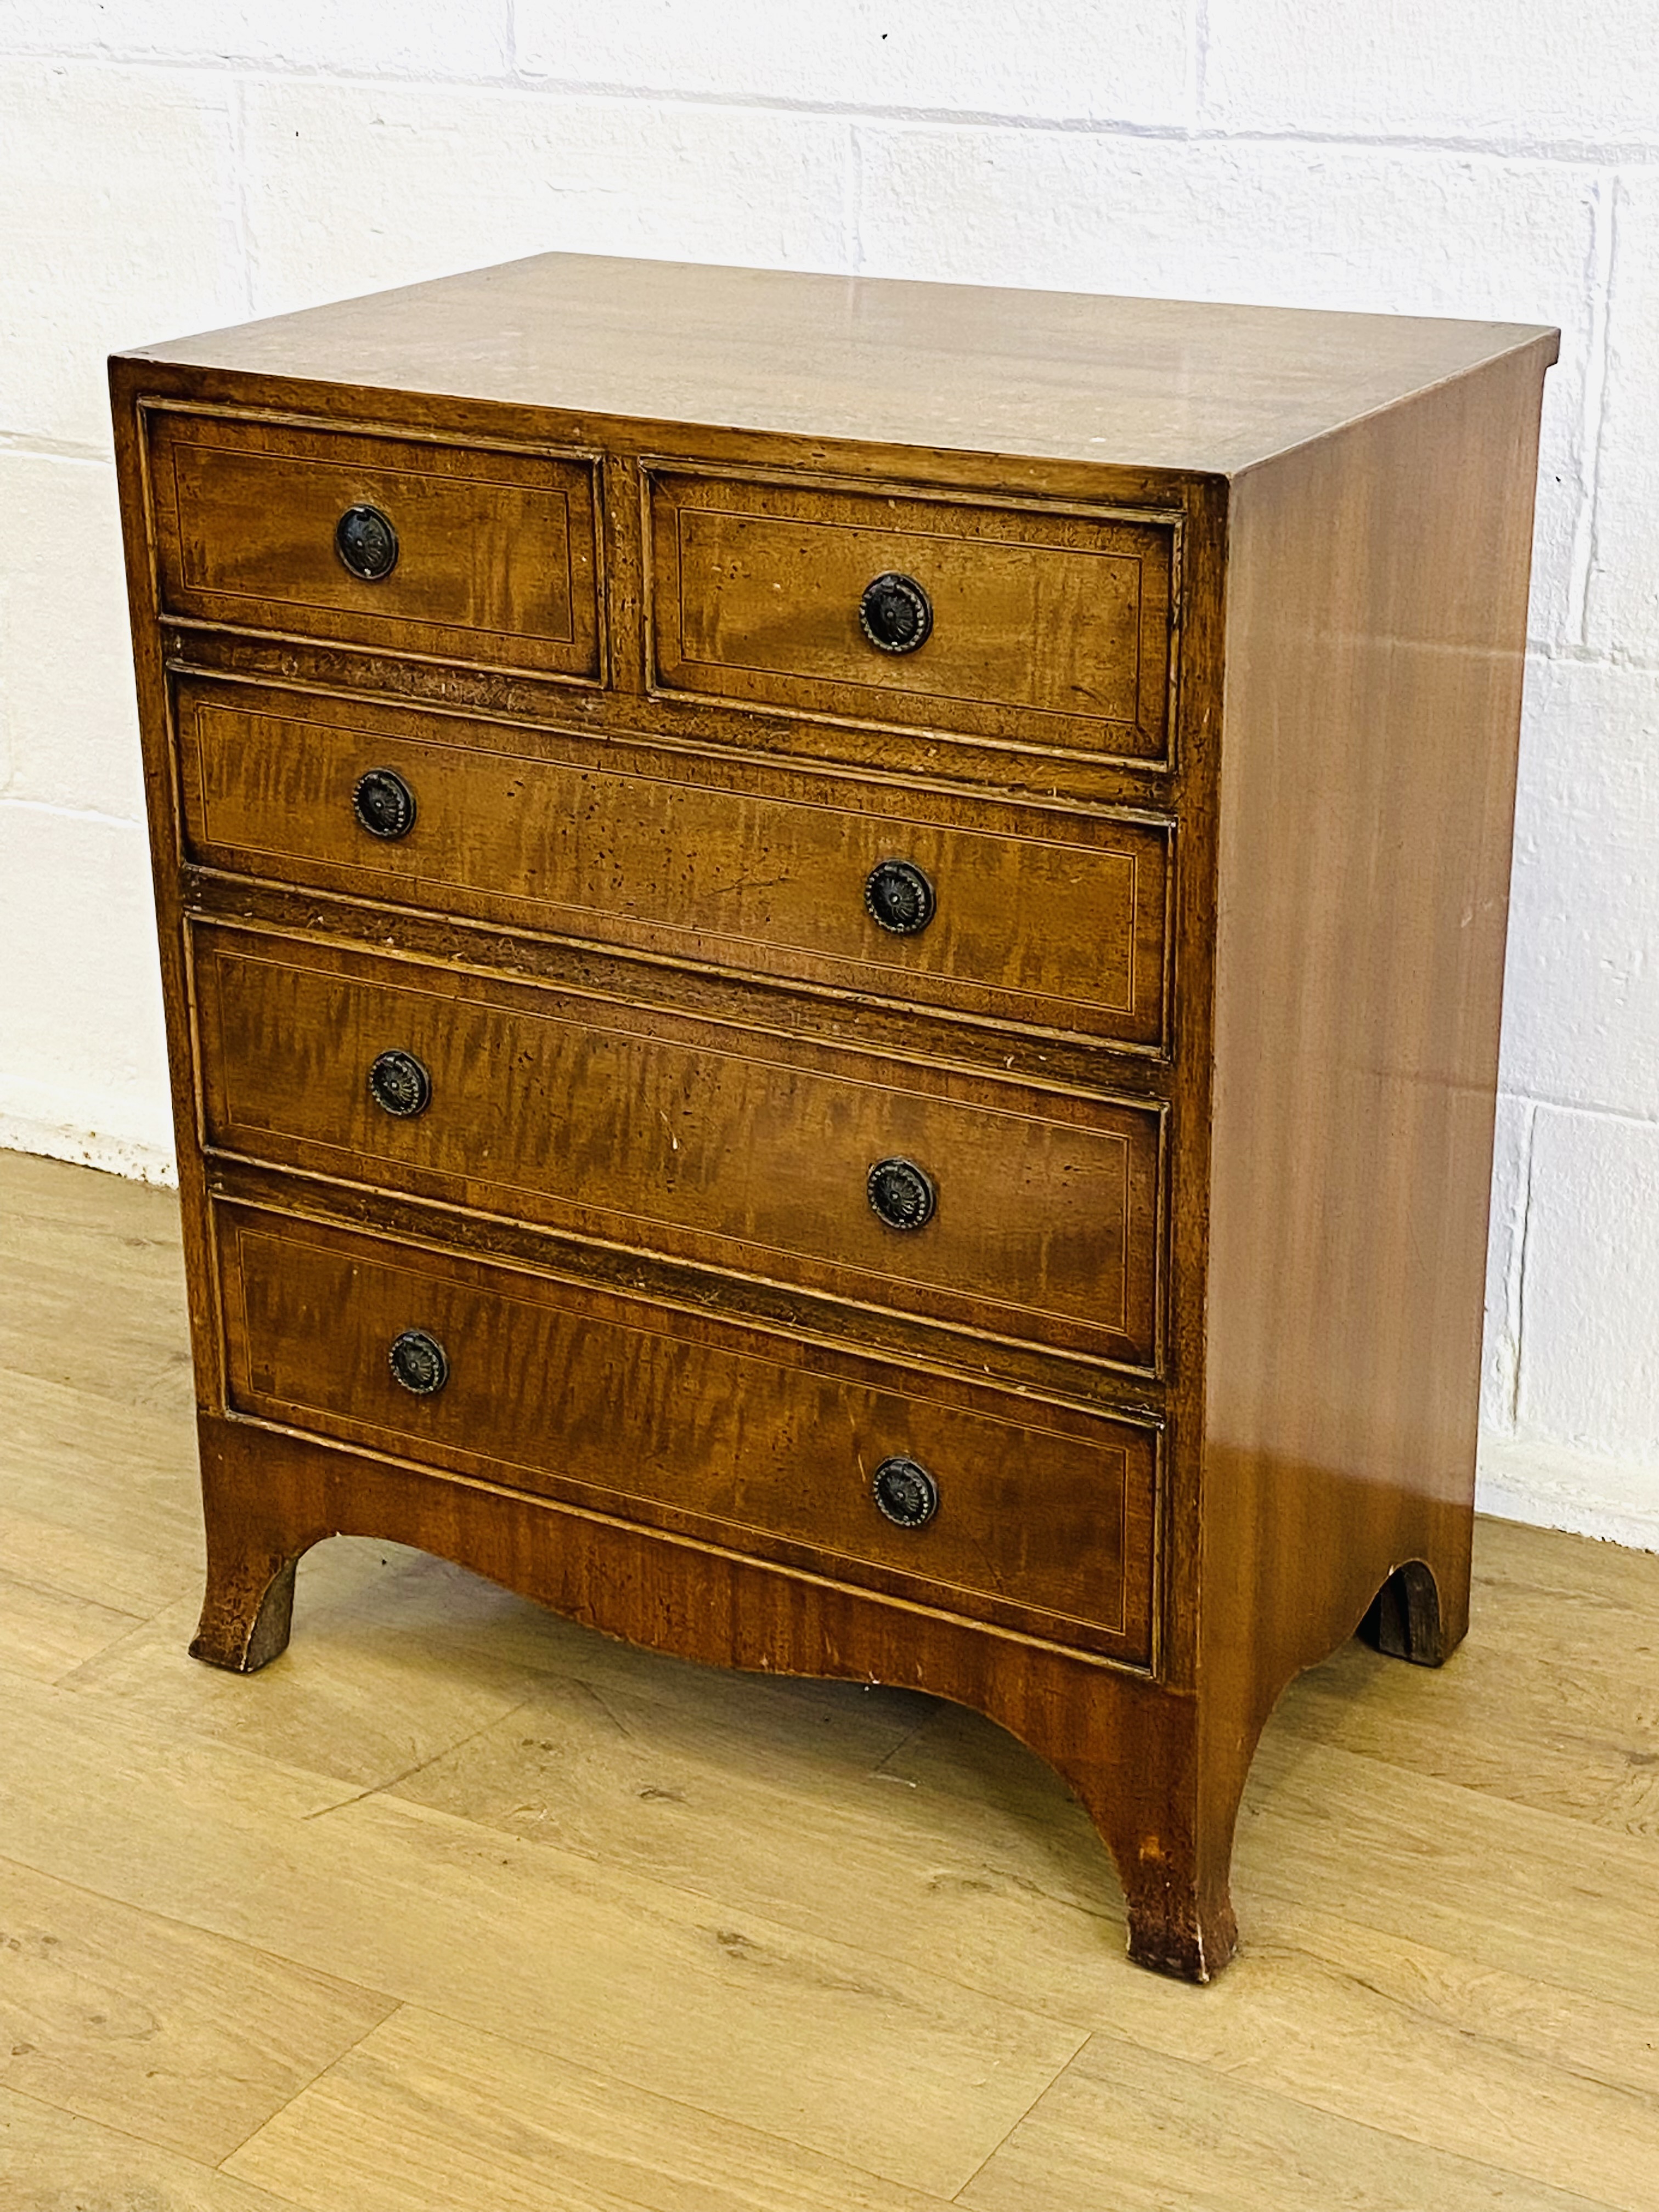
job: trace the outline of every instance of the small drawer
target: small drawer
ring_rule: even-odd
[[[664,467],[647,473],[653,684],[662,691],[720,699],[738,706],[962,733],[979,740],[1153,763],[1167,759],[1176,520],[951,500],[680,471]]]
[[[583,747],[564,760],[526,756],[524,733],[428,714],[184,682],[176,695],[187,846],[192,858],[240,873],[269,876],[655,951],[890,1000],[1158,1050],[1164,1043],[1171,828],[1154,821],[1071,816],[977,802],[945,802],[974,829],[912,814],[890,787],[793,780],[792,794],[686,784],[683,763],[635,746]]]
[[[1157,1431],[1148,1425],[914,1377],[883,1362],[852,1358],[538,1274],[249,1208],[216,1209],[231,1409],[335,1439],[672,1530],[681,1537],[1143,1663],[1150,1656]]]
[[[149,410],[148,438],[163,612],[235,628],[594,681],[602,675],[597,582],[595,468],[590,460],[516,449],[441,446],[410,438],[301,428],[242,417]]]
[[[193,965],[208,1144],[219,1151],[470,1207],[1010,1341],[1056,1346],[1145,1370],[1157,1365],[1163,1112],[887,1060],[645,1007],[218,925],[197,926]]]

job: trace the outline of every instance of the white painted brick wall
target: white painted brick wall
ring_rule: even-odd
[[[822,268],[842,256],[848,126],[836,119],[758,107],[726,108],[452,85],[325,83],[289,78],[249,88],[244,104],[244,178],[256,312],[264,313],[544,249],[550,239],[598,252]]]
[[[1506,1508],[1659,1544],[1659,0],[0,0],[0,1139],[164,1174],[167,1113],[102,377],[111,348],[556,246],[962,279],[1559,323],[1565,347],[1547,399],[1483,1391],[1490,1497]]]
[[[516,0],[517,60],[521,70],[550,85],[617,88],[845,111],[941,111],[1048,122],[1139,123],[1183,130],[1189,120],[1188,72],[1193,41],[1188,0],[946,0],[948,4],[895,6],[875,0],[807,5],[767,0],[610,0],[603,8],[572,4],[572,0]]]

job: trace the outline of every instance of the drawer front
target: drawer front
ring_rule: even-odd
[[[730,1025],[295,940],[205,926],[196,932],[195,980],[208,1144],[245,1157],[384,1186],[1016,1341],[1048,1344],[1146,1370],[1156,1366],[1162,1124],[1158,1109],[1073,1097],[744,1031]],[[386,1053],[411,1055],[426,1076],[426,1103],[407,1115],[388,1111],[371,1096],[370,1069]],[[872,1204],[872,1171],[885,1162],[872,1194],[892,1214],[934,1208],[919,1226],[890,1226]]]
[[[983,831],[908,817],[890,791],[820,786],[808,802],[684,784],[670,761],[624,772],[598,763],[529,757],[510,750],[514,732],[383,710],[374,728],[334,703],[260,695],[264,712],[231,694],[185,684],[178,695],[186,832],[191,856],[234,871],[318,883],[446,909],[466,893],[487,913],[587,939],[634,941],[738,968],[1156,1049],[1164,1043],[1170,835],[1166,825],[1119,819],[1081,824],[1026,810],[975,807]],[[415,799],[412,827],[395,839],[369,833],[353,810],[359,782],[376,771],[395,774]],[[895,862],[900,894],[920,870],[933,913],[913,933],[884,926],[871,909],[893,896]]]
[[[1149,1656],[1156,1465],[1156,1431],[1131,1423],[917,1380],[884,1364],[809,1354],[787,1341],[514,1270],[248,1209],[220,1208],[217,1229],[232,1409],[668,1529],[726,1548],[1141,1662]],[[416,1395],[394,1377],[392,1346],[408,1334],[427,1340],[398,1354],[405,1372],[422,1383],[443,1376],[429,1395]],[[878,1471],[896,1459],[923,1472],[882,1478],[893,1521],[876,1502]]]
[[[591,461],[528,452],[439,446],[412,439],[307,430],[246,419],[156,411],[150,414],[149,450],[163,611],[204,621],[368,647],[597,680],[601,674],[597,580],[595,471]],[[346,550],[374,565],[396,554],[388,572],[371,578],[353,572],[338,542],[344,519],[368,509],[391,525],[392,538],[346,524]]]
[[[976,738],[1133,760],[1162,761],[1167,754],[1175,522],[868,493],[663,471],[648,475],[653,682],[664,691],[697,694],[747,706],[959,732]],[[867,587],[890,574],[919,588],[930,628],[914,649],[886,650],[866,629],[884,623]]]

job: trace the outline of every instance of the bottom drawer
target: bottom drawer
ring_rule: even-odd
[[[720,1548],[1142,1664],[1150,1659],[1157,1431],[1146,1425],[1024,1400],[529,1272],[248,1206],[221,1204],[216,1210],[231,1410],[662,1528]]]

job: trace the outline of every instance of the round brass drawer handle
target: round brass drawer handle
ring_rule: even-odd
[[[889,859],[878,864],[869,875],[864,890],[866,910],[879,927],[896,935],[920,934],[935,915],[936,897],[932,882],[920,868],[907,861]]]
[[[354,814],[361,827],[377,838],[398,842],[408,836],[415,824],[416,811],[416,797],[409,783],[393,769],[380,769],[368,771],[355,785],[352,800]]]
[[[380,1054],[372,1064],[367,1079],[371,1097],[380,1109],[393,1118],[413,1118],[423,1113],[431,1101],[431,1079],[426,1066],[412,1054],[397,1048]]]
[[[896,1455],[884,1461],[875,1472],[872,1492],[878,1508],[889,1521],[902,1528],[917,1528],[930,1522],[939,1509],[939,1495],[936,1481],[925,1468],[908,1456]]]
[[[443,1389],[448,1376],[448,1362],[441,1344],[430,1334],[422,1329],[407,1329],[393,1339],[388,1349],[388,1361],[392,1376],[399,1385],[415,1395],[430,1396]]]
[[[340,517],[335,530],[335,547],[343,564],[356,578],[367,582],[382,581],[395,568],[400,553],[397,533],[390,519],[382,510],[370,504],[358,504],[349,507]]]
[[[906,654],[918,650],[927,640],[933,626],[933,610],[925,589],[914,577],[890,571],[875,578],[865,589],[860,604],[860,623],[866,638],[879,650],[894,654]]]
[[[926,1172],[914,1162],[897,1155],[876,1163],[869,1170],[866,1187],[870,1206],[888,1226],[904,1231],[921,1231],[933,1217],[937,1203],[935,1186]]]

